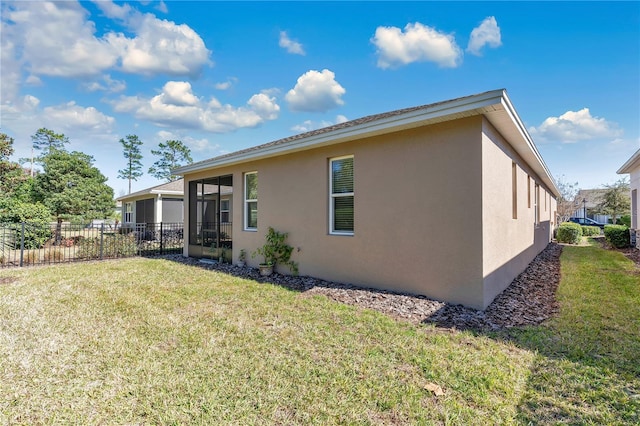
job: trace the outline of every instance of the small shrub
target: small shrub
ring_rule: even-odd
[[[12,230],[16,236],[16,244],[20,244],[22,233],[22,227],[21,223],[25,221],[24,234],[24,247],[30,249],[41,248],[46,241],[51,238],[51,231],[49,222],[51,214],[49,210],[41,203],[26,203],[15,199],[0,197],[0,223],[5,223],[7,228]]]
[[[65,256],[63,250],[59,249],[50,249],[45,251],[44,256],[44,261],[49,263],[54,262],[61,262],[64,260]]]
[[[124,235],[118,234],[104,235],[102,242],[102,254],[103,258],[134,256],[137,252],[137,247],[134,233]],[[78,241],[77,247],[78,247],[77,257],[84,259],[96,259],[100,258],[100,250],[101,240],[99,236],[92,238],[86,238]]]
[[[610,244],[616,248],[624,248],[629,247],[630,243],[630,235],[629,230],[626,226],[622,225],[605,225],[604,232],[605,238]]]
[[[579,224],[571,222],[560,223],[557,233],[557,241],[561,243],[577,244],[581,241],[582,233],[582,228]]]
[[[595,226],[582,226],[582,235],[585,236],[596,236],[601,234],[601,230],[599,227]]]
[[[631,226],[631,216],[629,215],[624,215],[617,219],[617,224],[624,225],[630,228]]]
[[[282,264],[288,266],[291,271],[294,275],[298,275],[298,263],[290,259],[293,252],[293,248],[285,242],[289,233],[282,233],[275,230],[269,226],[265,244],[257,249],[252,253],[252,257],[261,256],[265,259],[261,264],[265,264],[274,266],[278,264]]]

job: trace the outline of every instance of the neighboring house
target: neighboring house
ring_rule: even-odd
[[[184,250],[184,256],[204,256],[199,220],[202,187],[219,185],[234,188],[230,213],[234,226],[227,242],[236,260],[242,248],[249,254],[262,245],[269,226],[289,234],[288,241],[294,248],[292,259],[299,263],[300,274],[345,283],[423,295],[484,310],[549,243],[555,226],[557,186],[504,89],[476,95],[369,116],[235,152],[175,169],[173,173],[184,176],[184,189],[190,202],[185,203],[185,224],[190,236]],[[250,266],[257,266],[261,258],[248,258]]]
[[[159,185],[117,198],[116,201],[122,203],[122,224],[125,226],[139,224],[148,224],[164,222],[167,223],[179,223],[183,222],[183,188],[184,184],[182,178],[175,181]]]
[[[586,217],[590,218],[600,223],[608,223],[610,216],[597,213],[596,212],[598,206],[602,201],[603,196],[607,190],[605,189],[583,189],[578,191],[574,200],[576,207],[576,209],[572,216],[581,218]],[[586,215],[584,214],[586,209]]]
[[[640,248],[640,225],[638,221],[640,214],[640,210],[638,194],[640,191],[640,149],[631,156],[617,172],[619,174],[630,174],[631,215],[631,222],[632,240],[635,240],[635,244],[637,248]]]

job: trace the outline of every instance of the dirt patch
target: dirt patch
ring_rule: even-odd
[[[0,277],[0,285],[5,285],[10,284],[17,281],[17,278],[13,277]]]

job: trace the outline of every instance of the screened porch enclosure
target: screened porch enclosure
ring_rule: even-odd
[[[189,256],[208,258],[219,260],[223,257],[227,261],[231,260],[232,238],[232,212],[233,182],[232,175],[189,181]]]

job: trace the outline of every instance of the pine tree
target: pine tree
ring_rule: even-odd
[[[131,183],[143,175],[141,159],[142,159],[142,155],[140,151],[140,147],[142,144],[137,135],[127,135],[126,138],[118,140],[123,147],[123,154],[128,163],[124,169],[118,170],[118,178],[123,179],[128,179],[128,192],[131,193]]]
[[[182,141],[178,140],[169,140],[164,143],[159,143],[159,150],[151,150],[152,155],[160,156],[160,159],[154,163],[152,167],[149,168],[149,173],[158,179],[165,180],[169,182],[179,179],[179,177],[171,174],[172,169],[174,169],[182,165],[193,161],[190,154],[190,149],[184,145]]]

